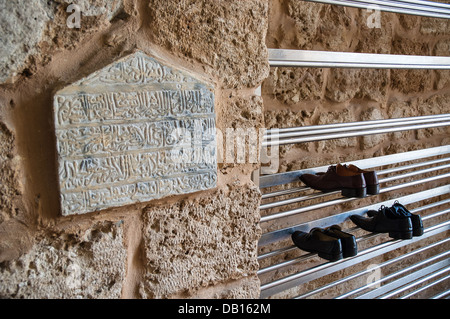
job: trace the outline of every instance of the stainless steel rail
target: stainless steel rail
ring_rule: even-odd
[[[374,269],[368,268],[364,270],[353,274],[330,283],[304,294],[296,297],[293,299],[304,299],[336,286],[365,275],[371,273]],[[379,269],[396,263],[400,261],[414,256],[428,250],[449,242],[450,238],[448,238],[443,240],[415,250],[388,260],[378,265]],[[348,292],[335,298],[337,299],[343,299],[365,290],[376,284],[372,282],[363,286]],[[450,254],[448,251],[444,253],[445,255]],[[439,254],[438,257],[434,256],[433,258],[440,258]]]
[[[436,156],[450,154],[450,145],[414,151],[399,153],[367,159],[352,161],[352,163],[362,169],[366,169],[399,163],[407,161],[416,160]],[[261,188],[269,187],[286,184],[299,181],[298,177],[305,173],[318,172],[324,172],[328,169],[328,165],[314,168],[286,172],[263,176],[260,176],[259,184]]]
[[[450,69],[450,57],[438,56],[399,55],[343,52],[303,50],[268,49],[270,66],[275,67],[311,67],[334,68],[366,68],[389,69]]]
[[[450,145],[433,148],[394,154],[351,162],[362,168],[367,169],[391,165],[396,166],[377,171],[380,178],[380,184],[404,178],[415,178],[409,181],[396,183],[381,189],[381,193],[387,193],[404,188],[450,178]],[[450,195],[450,184],[447,184],[363,207],[321,218],[269,231],[262,234],[259,243],[260,248],[288,239],[295,230],[308,231],[315,227],[326,227],[333,224],[340,224],[347,220],[351,215],[364,214],[369,210],[375,210],[382,205],[391,206],[396,199],[405,205],[438,199],[431,203],[427,203],[410,211],[414,213],[424,210],[440,207],[438,211],[423,217],[424,222],[450,213],[450,198],[444,199],[438,198]],[[291,288],[384,254],[395,249],[408,245],[422,239],[446,232],[450,229],[450,222],[447,218],[447,221],[427,228],[424,236],[405,241],[389,241],[362,251],[357,256],[332,263],[327,263],[274,280],[267,282],[263,281],[261,288],[261,298],[272,296]],[[424,283],[430,287],[439,283],[444,280],[441,275],[447,271],[441,264],[446,263],[450,264],[448,253],[443,253],[424,261],[413,265],[400,272],[382,277],[379,282],[383,283],[408,271],[413,271],[425,264],[445,257],[447,261],[438,261],[417,271],[412,275],[407,275],[395,281],[398,285],[392,283],[383,290],[379,290],[381,298],[397,296],[407,290],[401,286],[410,285],[406,297],[419,293],[426,288],[420,287],[414,292],[408,292],[420,284]],[[315,193],[307,195],[300,195],[308,187],[297,187],[291,189],[265,194],[263,199],[272,201],[261,205],[262,210],[275,208],[309,199],[318,199],[332,194]],[[272,221],[279,219],[282,226],[284,218],[293,216],[297,214],[353,200],[352,198],[338,198],[296,208],[281,211],[261,217],[261,223]],[[308,253],[297,257],[272,263],[260,269],[257,274],[263,277],[275,272],[306,262],[317,254]],[[262,187],[270,184],[283,184],[298,180],[298,176],[302,173],[319,170],[324,171],[327,166],[298,171],[278,174],[278,183],[271,181],[267,184],[262,180]],[[262,254],[257,258],[261,262],[268,258],[280,258],[276,256],[298,249],[291,244],[286,247],[278,247]],[[370,296],[363,292],[374,285],[360,287],[355,292],[348,292],[338,298],[350,298],[357,293],[364,293],[359,298],[364,298]],[[358,243],[378,236],[378,234],[368,234],[357,239]],[[335,284],[343,283],[359,276],[358,273],[339,280]],[[414,251],[410,254],[434,247],[433,243]],[[298,195],[293,198],[277,200],[277,196]],[[322,291],[332,283],[318,288],[318,292]],[[411,255],[395,257],[392,262]],[[284,174],[290,175],[289,179],[279,177]],[[314,294],[312,293],[297,298],[304,298]],[[420,275],[420,280],[411,280]],[[271,178],[270,174],[261,178]],[[435,174],[433,176],[423,175],[431,173]],[[388,174],[396,175],[383,177]],[[442,241],[447,243],[449,239]],[[391,262],[387,261],[386,266]]]
[[[275,130],[271,130],[265,134],[265,139],[262,143],[262,147],[299,143],[319,141],[333,139],[354,137],[388,133],[417,129],[424,129],[447,126],[450,126],[450,114],[446,114],[445,116],[439,115],[433,118],[419,119],[409,118],[399,122],[379,123],[370,123],[358,122],[352,126],[348,126],[344,128],[340,127],[332,127],[319,130],[314,130],[308,131],[301,127],[298,128],[289,132],[284,132],[280,133]],[[277,136],[275,140],[269,140],[273,135]]]
[[[419,0],[410,1],[402,0],[344,0],[346,1],[338,0],[305,0],[307,1],[328,4],[352,7],[364,9],[372,9],[389,12],[414,15],[446,19],[450,18],[450,5],[443,3]]]
[[[421,252],[441,248],[450,242],[450,237],[430,244],[430,239],[447,233],[450,229],[450,219],[446,218],[450,211],[450,183],[446,182],[450,177],[450,145],[353,161],[351,163],[363,169],[377,169],[382,187],[380,193],[387,199],[386,194],[397,194],[397,190],[410,192],[381,202],[315,219],[304,222],[305,217],[311,219],[309,214],[302,215],[302,222],[296,220],[296,215],[358,199],[338,197],[339,192],[325,194],[315,192],[309,195],[310,188],[297,186],[286,189],[267,192],[262,195],[261,211],[267,214],[261,217],[260,221],[263,232],[258,245],[262,252],[257,258],[263,265],[258,272],[262,282],[260,297],[266,298],[308,282],[353,266],[400,248],[426,239],[421,247],[403,255],[395,257],[381,263],[379,267],[385,267],[408,258],[416,258]],[[370,233],[357,238],[357,242],[370,245],[355,256],[335,262],[327,262],[283,276],[271,278],[274,274],[278,275],[313,258],[316,254],[308,253],[295,257],[281,256],[299,248],[286,241],[295,230],[308,231],[312,228],[344,223],[352,215],[363,215],[369,210],[375,210],[382,205],[391,206],[396,199],[405,205],[422,203],[412,213],[433,209],[434,213],[429,213],[422,218],[429,223],[423,235],[409,240],[390,240],[371,246],[379,234]],[[450,126],[450,113],[434,115],[286,128],[278,128],[267,130],[262,143],[262,147],[272,147],[281,145],[397,132]],[[369,68],[384,69],[450,69],[450,57],[359,53],[269,49],[269,63],[271,67]],[[355,295],[359,298],[375,297],[390,298],[405,293],[401,298],[408,298],[449,279],[450,251],[447,250],[395,272],[384,276],[377,281],[347,292],[336,298],[347,298]],[[450,19],[450,4],[418,0],[305,0],[315,2],[438,18]],[[326,172],[328,165],[319,167],[262,176],[254,175],[261,189],[298,182],[302,174],[314,172]],[[296,298],[306,298],[369,273],[369,270],[363,270],[326,284]],[[429,185],[428,189],[415,192],[412,188],[418,185]],[[446,297],[450,292],[446,291],[436,294],[433,298]],[[305,205],[306,201],[314,199],[316,203]],[[287,195],[295,197],[291,198],[276,199]],[[384,284],[376,289],[371,289],[378,284]],[[292,209],[283,207],[295,204]],[[357,226],[348,231],[358,230]]]
[[[369,260],[375,257],[405,246],[441,233],[450,230],[450,221],[448,221],[443,223],[427,228],[421,237],[415,237],[410,240],[391,240],[372,247],[360,252],[357,256],[348,258],[335,262],[328,262],[306,270],[276,280],[265,284],[261,285],[261,298],[266,298],[278,293],[296,286],[324,276],[335,272],[364,261]]]

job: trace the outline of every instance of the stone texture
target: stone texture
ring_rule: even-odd
[[[379,145],[386,140],[386,135],[382,134],[377,134],[373,135],[367,135],[362,137],[362,149],[369,149],[378,145]],[[384,119],[384,116],[382,112],[379,107],[371,107],[364,111],[361,115],[361,121],[365,121],[378,120]]]
[[[55,0],[51,1],[43,0],[18,0],[14,1],[0,1],[0,34],[2,34],[0,50],[0,83],[7,81],[14,82],[15,77],[19,74],[29,75],[34,72],[37,62],[46,63],[51,59],[51,54],[60,47],[72,48],[86,35],[92,35],[94,31],[98,31],[102,25],[107,25],[115,16],[123,11],[122,0]],[[80,28],[69,28],[66,21],[73,12],[66,10],[69,4],[78,4],[81,10]]]
[[[272,95],[272,97],[288,105],[295,104],[301,101],[317,100],[321,98],[322,94],[324,79],[324,73],[323,69],[317,68],[277,68],[271,68],[269,76],[264,82],[264,91],[268,94]]]
[[[227,88],[255,87],[267,76],[269,71],[265,41],[268,17],[268,10],[267,1],[254,0],[244,1],[235,0],[227,1],[186,0],[181,2],[177,0],[151,0],[149,4],[149,26],[152,30],[153,41],[162,46],[183,56],[191,58],[211,68],[210,72]]]
[[[2,263],[0,265],[0,298],[25,298],[29,299],[42,298],[58,299],[63,298],[117,298],[121,297],[122,284],[125,274],[126,251],[123,244],[123,229],[122,222],[114,223],[105,221],[97,224],[88,230],[79,234],[59,233],[47,233],[37,237],[31,250],[16,260]]]
[[[260,131],[264,126],[263,119],[263,102],[261,97],[253,95],[244,97],[231,94],[223,101],[218,115],[222,120],[218,127],[220,131],[218,131],[218,147],[220,147],[218,162],[222,173],[226,173],[226,169],[245,164],[250,164],[255,170],[259,163],[259,155],[260,145],[262,141],[262,130]]]
[[[0,1],[0,32],[1,36],[0,57],[0,84],[14,76],[24,68],[25,63],[29,56],[37,52],[36,46],[40,41],[43,35],[47,22],[52,19],[53,13],[51,6],[47,4],[47,1],[41,0],[20,0],[16,1]]]
[[[54,98],[54,113],[59,169],[59,180],[62,215],[78,214],[179,194],[189,193],[215,187],[217,180],[214,98],[213,87],[185,73],[163,64],[138,51],[57,92]]]
[[[149,206],[144,213],[144,227],[143,231],[145,258],[145,274],[139,290],[142,298],[164,298],[181,293],[185,296],[190,296],[197,293],[199,289],[240,278],[254,275],[258,268],[256,257],[256,245],[260,235],[258,206],[260,199],[259,190],[254,186],[248,186],[230,185],[228,190],[220,189],[206,196],[189,201],[182,201],[169,205],[155,207]],[[258,296],[255,291],[253,297]]]
[[[59,2],[64,3],[69,5],[72,4],[78,5],[80,8],[83,16],[89,17],[94,16],[98,17],[101,16],[105,16],[107,20],[111,20],[123,7],[122,0],[56,0]]]
[[[331,70],[329,75],[325,93],[325,97],[330,100],[336,102],[344,102],[356,98],[362,99],[365,98],[371,100],[380,102],[385,100],[389,86],[389,78],[390,70],[376,69],[340,69],[336,68]]]
[[[19,161],[15,153],[14,136],[13,134],[4,123],[0,122],[0,172],[1,170],[0,179],[0,224],[12,217],[16,216],[18,208],[17,203],[17,199],[22,192],[22,186],[19,181],[19,174],[18,169]]]

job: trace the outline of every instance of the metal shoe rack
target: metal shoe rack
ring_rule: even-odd
[[[373,169],[377,171],[381,186],[380,194],[362,199],[341,197],[340,192],[323,194],[304,186],[298,179],[301,174],[315,172],[325,172],[329,165],[268,175],[254,174],[254,180],[260,187],[262,196],[260,224],[263,232],[259,242],[259,254],[261,289],[260,298],[450,298],[450,217],[450,145],[435,147],[353,161],[351,163],[363,169]],[[424,116],[267,130],[262,147],[277,147],[281,145],[319,141],[450,126],[450,114]],[[431,69],[450,69],[450,57],[411,56],[294,50],[269,49],[270,66],[311,67]],[[356,227],[348,218],[353,214],[363,215],[369,210],[377,210],[381,205],[390,206],[397,200],[409,208],[412,214],[421,214],[425,228],[424,235],[408,240],[394,240],[383,234],[370,233]],[[311,253],[303,252],[293,245],[290,236],[296,229],[307,232],[314,227],[326,227],[338,223],[344,231],[353,233],[357,237],[358,255],[333,262],[329,262]],[[450,5],[419,0],[413,1],[324,1],[317,2],[366,8],[371,4],[378,4],[380,10],[450,19]]]

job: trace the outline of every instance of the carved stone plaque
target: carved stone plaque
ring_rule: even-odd
[[[214,98],[213,88],[189,74],[166,65],[138,51],[57,92],[54,98],[54,114],[58,159],[61,208],[63,215],[80,214],[173,195],[190,193],[215,187],[217,180],[217,158],[216,154]]]

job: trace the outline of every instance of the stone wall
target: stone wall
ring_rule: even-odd
[[[212,190],[177,196],[80,215],[62,217],[59,203],[55,136],[52,115],[53,96],[56,92],[137,49],[208,80],[215,88],[216,127],[224,132],[229,128],[263,127],[262,99],[253,93],[269,72],[265,42],[268,20],[268,2],[260,0],[242,1],[203,1],[117,0],[113,1],[69,0],[1,1],[0,30],[5,39],[1,49],[0,73],[0,181],[0,297],[5,298],[232,298],[237,297],[254,298],[259,296],[256,252],[260,229],[258,224],[260,193],[249,177],[259,163],[219,163],[217,187]],[[81,8],[79,27],[69,28],[77,22],[72,2]]]
[[[350,69],[341,68],[289,68],[278,67],[271,68],[269,77],[264,81],[262,90],[266,128],[369,120],[448,113],[450,97],[450,72],[445,70]],[[269,27],[266,44],[270,48],[325,50],[348,52],[417,55],[449,55],[450,25],[447,20],[383,12],[379,12],[379,25],[371,23],[374,11],[322,4],[298,0],[278,0],[270,2],[269,17]],[[353,138],[283,147],[280,170],[324,165],[421,148],[448,144],[447,129],[427,130]]]
[[[257,298],[259,294],[258,262],[256,258],[257,242],[260,235],[259,216],[260,192],[251,180],[251,173],[260,166],[258,162],[219,161],[217,187],[211,190],[119,207],[81,215],[62,216],[59,201],[56,150],[52,104],[56,92],[117,60],[138,50],[207,79],[215,88],[216,127],[225,135],[226,130],[317,124],[448,112],[450,76],[449,71],[421,71],[269,68],[266,47],[404,54],[449,55],[450,36],[448,21],[385,13],[381,13],[381,28],[367,27],[368,13],[362,10],[310,3],[298,0],[99,0],[19,0],[0,2],[0,33],[5,36],[2,40],[0,66],[0,298]],[[288,170],[448,143],[448,130],[435,129],[406,133],[313,144],[309,146],[282,147],[280,171]],[[254,92],[266,77],[262,89],[262,98]],[[77,11],[70,4],[76,4],[81,9],[77,28]]]

